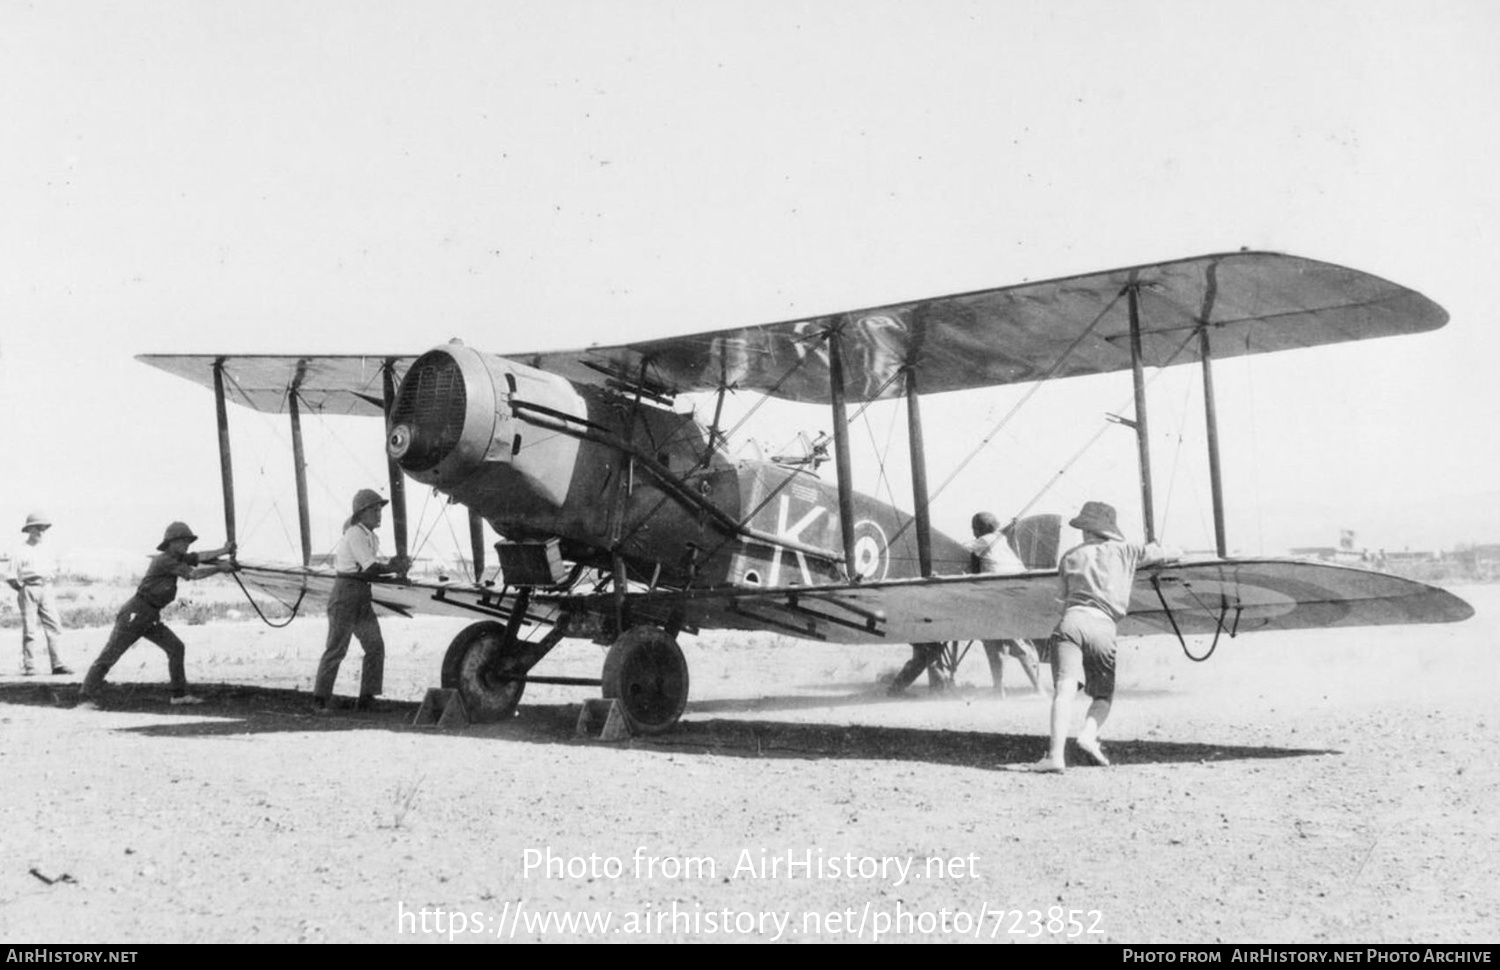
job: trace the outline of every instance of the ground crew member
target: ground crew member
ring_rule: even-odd
[[[1012,549],[1008,539],[1000,528],[998,518],[989,512],[981,512],[974,515],[971,521],[971,530],[975,538],[965,546],[971,554],[970,573],[1011,575],[1027,572],[1027,567]],[[1041,691],[1039,676],[1039,658],[1034,645],[1027,639],[991,639],[982,641],[992,675],[994,692],[1003,696],[1003,656],[1008,653],[1020,662],[1036,693]]]
[[[16,591],[22,626],[22,673],[26,676],[34,676],[33,646],[39,628],[44,632],[51,670],[53,675],[69,675],[73,671],[61,662],[57,648],[61,638],[60,616],[54,604],[53,585],[59,570],[54,550],[43,539],[51,524],[49,517],[41,512],[32,512],[21,530],[27,535],[26,542],[12,558],[12,572],[7,582]]]
[[[184,522],[173,522],[168,526],[136,592],[121,608],[108,641],[86,674],[80,693],[84,700],[80,708],[97,709],[97,696],[110,669],[133,644],[143,637],[161,647],[167,653],[172,705],[194,705],[204,703],[201,698],[189,694],[185,674],[185,649],[183,643],[161,620],[161,612],[177,597],[179,579],[196,580],[235,568],[231,561],[215,562],[219,557],[234,554],[234,542],[204,554],[188,553],[188,547],[198,538]]]
[[[1073,701],[1080,686],[1092,700],[1076,744],[1095,765],[1109,765],[1098,736],[1111,710],[1115,687],[1117,623],[1127,614],[1136,568],[1177,557],[1179,553],[1154,544],[1144,545],[1127,542],[1117,527],[1115,509],[1106,503],[1089,501],[1069,524],[1083,531],[1085,541],[1064,554],[1058,568],[1064,612],[1051,638],[1054,695],[1050,715],[1050,746],[1046,757],[1029,767],[1033,771],[1058,774],[1065,770],[1065,748]]]
[[[351,637],[357,637],[364,652],[356,710],[372,710],[375,697],[383,692],[384,645],[377,617],[374,613],[370,580],[382,575],[405,574],[410,561],[401,555],[387,561],[379,559],[378,540],[374,530],[381,525],[384,507],[388,502],[371,489],[361,489],[353,499],[351,517],[345,522],[343,535],[335,550],[334,565],[337,576],[328,605],[329,627],[325,650],[318,667],[315,683],[313,704],[315,713],[327,713],[341,663],[347,652]]]
[[[895,675],[887,689],[887,694],[894,697],[902,695],[907,687],[911,685],[924,670],[927,672],[929,690],[936,691],[945,690],[950,684],[941,666],[945,646],[942,642],[912,643],[912,656]]]

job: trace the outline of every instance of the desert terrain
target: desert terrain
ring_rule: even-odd
[[[849,648],[734,635],[683,638],[694,681],[687,715],[670,735],[607,742],[574,736],[583,689],[532,685],[513,721],[454,731],[410,726],[459,621],[386,619],[388,704],[378,712],[311,716],[309,693],[326,625],[315,615],[278,630],[242,619],[178,625],[202,708],[169,707],[163,653],[143,641],[114,669],[101,712],[74,711],[80,677],[108,634],[104,626],[68,630],[64,653],[74,677],[19,677],[19,630],[4,629],[0,711],[0,937],[12,942],[756,940],[1052,942],[1492,942],[1500,932],[1500,774],[1494,754],[1500,586],[1458,588],[1478,614],[1461,625],[1264,634],[1223,641],[1208,663],[1191,663],[1172,639],[1135,640],[1123,648],[1120,694],[1105,739],[1116,765],[1047,777],[1006,770],[1041,754],[1049,704],[1012,668],[1008,696],[995,697],[981,653],[968,657],[954,692],[887,698],[880,684],[906,657],[901,645]],[[536,672],[597,677],[604,651],[588,642],[565,641]],[[352,647],[339,688],[353,694],[361,656]]]

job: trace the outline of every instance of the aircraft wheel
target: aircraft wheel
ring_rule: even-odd
[[[626,718],[633,732],[643,734],[659,734],[671,728],[684,712],[689,690],[689,675],[686,660],[675,639],[658,627],[642,626],[629,630],[614,642],[606,657],[602,675],[603,697],[619,699]]]
[[[525,673],[521,670],[508,671],[504,656],[505,626],[498,622],[480,622],[468,626],[455,637],[445,655],[442,666],[441,682],[443,687],[458,690],[470,719],[478,724],[505,720],[514,715],[525,687],[524,681],[500,680],[497,675],[508,672]]]

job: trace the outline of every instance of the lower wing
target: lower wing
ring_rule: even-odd
[[[675,613],[688,628],[779,632],[809,640],[848,643],[902,643],[995,638],[1041,638],[1049,635],[1059,616],[1057,572],[1049,571],[1010,575],[971,575],[830,586],[765,588],[746,587],[629,593],[624,604],[633,614],[666,624]],[[1248,559],[1174,563],[1138,571],[1129,614],[1118,626],[1122,635],[1235,633],[1332,627],[1457,622],[1473,616],[1472,606],[1446,590],[1399,577],[1354,567],[1290,559]],[[443,615],[471,619],[503,617],[515,605],[515,590],[453,583],[377,579],[371,583],[373,603],[380,612],[397,615]],[[330,571],[241,563],[239,575],[244,583],[276,598],[297,612],[321,611],[337,577]],[[618,602],[609,594],[583,596],[540,592],[529,599],[527,620],[551,624],[564,613],[612,616]]]
[[[626,599],[660,617],[678,609],[687,624],[706,629],[771,630],[809,639],[848,643],[899,643],[994,638],[1039,638],[1049,636],[1059,616],[1057,572],[1047,571],[1010,576],[977,575],[818,587],[716,590],[634,594]],[[1138,572],[1129,615],[1119,626],[1124,635],[1172,633],[1194,634],[1352,626],[1457,622],[1474,615],[1469,604],[1445,590],[1392,575],[1326,563],[1284,559],[1250,559],[1175,563]],[[607,597],[569,598],[569,606],[586,606],[605,608]]]
[[[471,619],[504,618],[516,601],[516,591],[464,583],[438,583],[381,578],[370,582],[373,604],[378,614],[403,616],[436,615]],[[323,613],[337,577],[332,571],[289,566],[240,562],[236,574],[248,591],[272,597],[297,614]],[[531,597],[527,609],[528,621],[551,623],[557,616],[556,597]]]

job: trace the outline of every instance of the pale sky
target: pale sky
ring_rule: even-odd
[[[1231,549],[1248,554],[1335,543],[1342,527],[1370,547],[1427,549],[1500,539],[1500,391],[1491,373],[1500,356],[1491,289],[1500,260],[1500,7],[1488,2],[1161,3],[331,2],[0,3],[0,412],[6,417],[0,508],[9,546],[29,509],[49,511],[62,549],[149,552],[168,520],[186,518],[209,544],[223,538],[212,395],[133,361],[138,352],[418,353],[453,336],[498,355],[720,329],[1238,248],[1269,249],[1355,267],[1423,292],[1450,311],[1450,325],[1431,334],[1223,362],[1216,368]],[[1047,386],[934,505],[937,525],[959,533],[976,507],[1013,515],[1131,394],[1125,373]],[[1198,370],[1174,368],[1151,387],[1159,532],[1188,549],[1211,545]],[[294,556],[296,523],[286,422],[232,408],[242,550],[261,559]],[[308,422],[316,551],[327,551],[355,487],[387,487],[377,422]],[[1133,440],[1116,427],[1035,508],[1070,513],[1088,497],[1115,502],[1130,532],[1141,527]],[[928,399],[930,478],[940,483],[1023,391],[1013,388]],[[829,427],[823,410],[782,405],[758,414],[752,437],[777,444]],[[857,485],[885,497],[871,440],[883,446],[895,409],[874,408],[871,431],[855,428]],[[437,551],[449,529],[413,484],[411,514]],[[899,505],[910,507],[901,426],[886,470]]]

